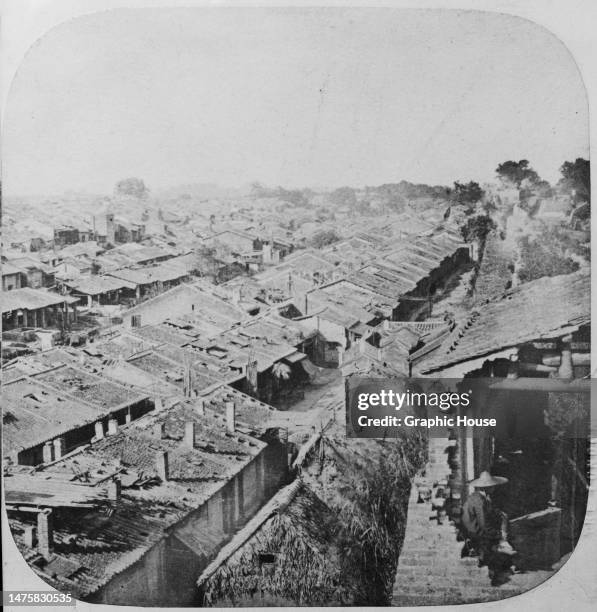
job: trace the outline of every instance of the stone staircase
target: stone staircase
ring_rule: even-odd
[[[525,573],[514,573],[508,582],[500,586],[492,586],[488,573],[487,567],[479,568],[477,558],[461,558],[460,554],[463,544],[457,541],[455,527],[444,517],[441,524],[431,518],[434,514],[430,503],[417,503],[417,487],[413,486],[409,505],[405,538],[400,557],[393,592],[392,606],[407,606],[440,605],[472,603],[504,599],[524,592],[536,586],[552,575],[554,571],[536,571]],[[435,481],[445,480],[449,471],[444,451],[448,441],[444,438],[431,438],[429,442],[429,462],[426,472],[426,480]]]

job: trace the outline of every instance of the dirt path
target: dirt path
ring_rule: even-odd
[[[336,414],[337,418],[344,418],[344,385],[341,370],[333,369],[318,368],[318,372],[311,384],[304,389],[304,398],[294,403],[285,410],[276,411],[276,415],[272,420],[272,427],[279,427],[288,428],[289,436],[298,437],[312,433]]]

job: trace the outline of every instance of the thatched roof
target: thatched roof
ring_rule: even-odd
[[[259,605],[260,598],[298,605],[337,605],[353,603],[355,589],[346,579],[335,544],[338,528],[336,515],[301,480],[297,480],[277,494],[230,542],[200,576],[197,583],[203,594],[205,605],[217,605],[228,602],[238,605],[253,603]]]
[[[423,441],[414,436],[388,440],[347,439],[343,424],[337,422],[311,437],[299,462],[302,476],[277,494],[233,539],[199,577],[198,584],[207,606],[247,606],[388,605],[404,532],[406,511],[410,490],[410,480],[423,461]]]

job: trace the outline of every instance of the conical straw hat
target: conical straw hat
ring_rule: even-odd
[[[480,476],[476,479],[470,482],[471,486],[479,488],[489,487],[506,484],[508,482],[508,478],[496,476],[491,475],[488,471],[483,471]]]

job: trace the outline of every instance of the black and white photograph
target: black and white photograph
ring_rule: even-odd
[[[55,24],[39,29],[50,3],[22,15],[39,30],[32,42],[7,46],[14,70],[3,77],[1,217],[2,322],[1,365],[4,605],[90,609],[211,607],[444,606],[510,601],[511,608],[548,609],[519,599],[554,583],[585,538],[591,485],[591,205],[589,101],[581,70],[570,49],[549,28],[506,11],[441,8],[342,6],[253,6],[92,2],[79,13],[57,0]],[[575,609],[592,596],[581,587]]]

